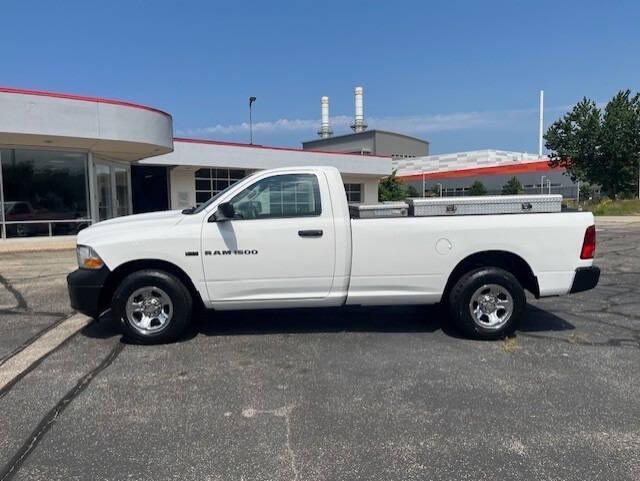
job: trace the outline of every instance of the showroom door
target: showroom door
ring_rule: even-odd
[[[130,167],[112,163],[96,162],[95,167],[96,200],[97,212],[97,222],[115,217],[117,217],[131,214],[131,198]]]

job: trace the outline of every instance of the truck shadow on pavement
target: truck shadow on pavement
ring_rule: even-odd
[[[194,313],[192,324],[177,342],[187,342],[199,335],[215,336],[322,333],[359,332],[433,333],[440,330],[449,337],[462,337],[450,325],[446,311],[441,306],[392,306],[390,307],[355,307],[308,309],[284,309]],[[553,313],[528,304],[525,318],[516,332],[547,332],[571,330],[575,328],[572,324]],[[120,335],[118,327],[110,315],[106,314],[100,318],[99,322],[95,322],[83,329],[82,334],[92,338],[108,338]]]

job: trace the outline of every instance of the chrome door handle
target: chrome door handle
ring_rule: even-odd
[[[323,231],[318,229],[314,230],[299,230],[297,234],[301,237],[322,237],[323,233]]]

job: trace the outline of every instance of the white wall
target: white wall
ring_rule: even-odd
[[[363,184],[362,192],[363,196],[362,203],[371,204],[378,203],[378,179],[376,178],[361,176],[343,175],[343,179],[344,183]]]
[[[196,205],[195,192],[195,172],[199,168],[193,167],[178,166],[171,169],[169,173],[170,181],[170,208],[175,210],[187,208]]]
[[[200,167],[182,166],[176,166],[170,170],[169,174],[170,180],[170,209],[184,209],[196,205],[195,192],[195,172]],[[363,185],[363,203],[378,203],[378,181],[377,177],[345,175],[342,180],[346,183],[357,183]],[[223,168],[221,165],[216,167]]]
[[[0,144],[45,147],[50,149],[71,148],[90,150],[115,160],[135,160],[169,152],[173,147],[173,132],[171,115],[145,107],[125,102],[70,96],[40,92],[30,93],[12,89],[0,88]]]
[[[230,144],[222,142],[175,139],[173,152],[148,159],[142,160],[140,164],[212,167],[224,167],[249,170],[304,166],[334,166],[343,174],[356,175],[368,175],[382,177],[391,174],[391,157],[366,156],[355,154],[329,153],[282,148],[276,148],[238,144]]]

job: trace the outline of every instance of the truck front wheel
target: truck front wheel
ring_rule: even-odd
[[[483,267],[468,272],[459,279],[449,293],[448,302],[449,311],[456,326],[462,333],[470,337],[480,339],[494,339],[501,338],[513,333],[523,315],[526,304],[526,298],[523,288],[514,275],[507,271],[496,267]]]
[[[179,279],[167,272],[150,269],[145,269],[133,273],[124,278],[116,290],[112,300],[112,313],[121,324],[125,337],[131,340],[147,344],[168,342],[177,339],[189,324],[192,312],[192,299],[188,290]]]

